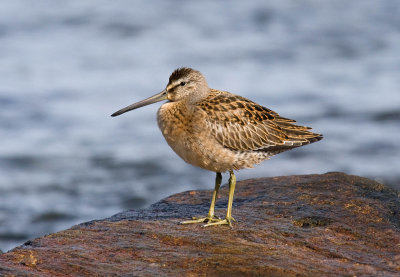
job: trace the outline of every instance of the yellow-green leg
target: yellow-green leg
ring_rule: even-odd
[[[181,224],[190,224],[194,223],[211,222],[219,221],[221,219],[216,218],[215,214],[214,214],[216,199],[217,201],[218,192],[221,184],[222,178],[221,172],[217,172],[216,175],[215,187],[214,190],[210,207],[207,217],[198,218],[194,217],[193,216],[193,220],[190,220],[181,222]]]
[[[236,178],[233,172],[234,171],[230,171],[229,188],[229,197],[228,201],[227,214],[225,219],[223,220],[215,220],[204,225],[202,226],[205,227],[217,225],[229,225],[232,229],[232,221],[236,221],[235,220],[232,216],[232,209],[233,199],[236,182]]]

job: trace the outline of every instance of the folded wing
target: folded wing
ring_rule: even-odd
[[[255,103],[245,98],[225,92],[212,90],[209,97],[197,105],[208,115],[205,118],[212,134],[222,146],[235,151],[259,151],[271,153],[272,155],[322,139],[322,135],[313,133],[309,131],[309,127],[294,125],[296,121],[279,116],[276,112]]]

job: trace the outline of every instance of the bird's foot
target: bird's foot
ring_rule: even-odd
[[[200,217],[202,218],[193,217],[192,220],[189,220],[185,221],[179,223],[181,224],[186,224],[203,223],[208,223],[217,222],[221,220],[219,217],[215,216],[209,216],[205,217]]]
[[[232,221],[237,221],[232,217],[227,217],[224,219],[214,220],[213,222],[209,222],[201,227],[206,227],[218,225],[227,225],[231,228],[233,228],[232,225]]]

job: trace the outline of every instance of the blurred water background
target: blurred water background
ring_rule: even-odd
[[[30,1],[0,1],[0,250],[6,251],[29,239],[69,227],[80,222],[107,217],[126,209],[144,207],[171,194],[191,189],[213,189],[214,174],[185,164],[168,146],[157,127],[155,117],[159,105],[155,104],[113,119],[110,114],[120,108],[161,91],[165,86],[172,70],[181,66],[190,66],[204,73],[210,86],[245,96],[324,134],[324,141],[278,155],[252,170],[242,170],[237,175],[239,180],[256,177],[341,171],[373,178],[400,189],[400,1],[317,1],[164,1],[158,0],[126,1],[58,1],[46,0]]]

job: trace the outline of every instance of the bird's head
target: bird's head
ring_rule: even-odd
[[[179,101],[186,101],[192,103],[197,101],[207,95],[208,91],[208,85],[203,75],[199,71],[189,68],[177,68],[171,75],[168,83],[165,90],[167,91],[167,99],[172,102]]]
[[[183,101],[189,104],[194,103],[207,96],[209,90],[208,85],[203,75],[199,71],[189,68],[182,67],[175,70],[171,75],[168,83],[165,89],[161,92],[157,94],[146,99],[128,106],[112,114],[113,117],[132,110],[154,103],[165,100],[172,102]]]

